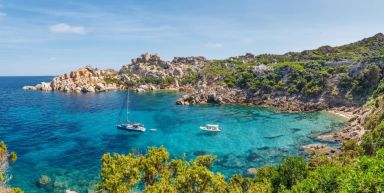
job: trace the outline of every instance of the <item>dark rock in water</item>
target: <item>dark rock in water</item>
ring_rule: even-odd
[[[273,139],[278,138],[284,136],[282,134],[280,135],[268,136],[264,136],[264,138],[269,139]]]
[[[264,147],[255,148],[258,150],[266,150],[271,149],[271,147],[263,146]],[[251,151],[252,151],[252,150],[251,149]]]
[[[201,156],[210,154],[206,151],[198,150],[199,151],[194,151],[193,154],[195,156]]]
[[[277,149],[281,152],[285,152],[283,153],[289,152],[289,149],[284,147],[281,147]]]
[[[229,155],[225,155],[218,164],[219,165],[220,165],[227,168],[244,168],[246,165],[245,161],[243,160],[245,159],[240,156],[236,156],[235,154],[227,154]]]
[[[246,159],[247,159],[248,162],[257,162],[263,159],[262,158],[258,153],[259,152],[258,149],[252,149],[248,152],[250,153],[248,154]]]
[[[273,160],[279,160],[283,157],[286,156],[290,149],[286,148],[268,147],[264,146],[259,148],[250,149],[247,156],[247,160],[248,162],[259,163],[264,160],[269,160],[269,162],[273,162]]]
[[[298,128],[290,128],[291,131],[295,133],[296,132],[300,131],[302,129]]]

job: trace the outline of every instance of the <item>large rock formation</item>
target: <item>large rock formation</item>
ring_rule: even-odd
[[[179,82],[182,78],[191,74],[199,72],[203,66],[208,64],[211,62],[203,57],[176,57],[171,61],[164,61],[157,55],[152,55],[147,53],[142,55],[138,58],[132,59],[132,63],[127,65],[122,66],[119,72],[120,76],[124,77],[123,79],[127,82],[131,84],[134,89],[139,92],[146,91],[151,91],[161,89],[163,88],[168,89],[179,89]]]
[[[194,72],[198,71],[201,66],[205,65],[210,62],[203,57],[176,57],[170,62],[161,60],[158,55],[152,55],[147,53],[142,55],[138,58],[132,59],[132,63],[127,65],[122,66],[121,70],[118,72],[121,74],[125,74],[132,77],[133,79],[137,79],[145,77],[153,78],[162,80],[168,77],[181,78],[186,74],[190,72]]]
[[[75,71],[56,77],[49,83],[43,82],[35,86],[26,86],[22,89],[29,90],[56,91],[67,92],[78,92],[76,93],[85,92],[96,92],[111,91],[121,89],[120,85],[118,85],[119,78],[120,78],[114,70],[101,70],[87,66],[88,67],[81,68]]]
[[[120,90],[129,88],[138,92],[151,91],[162,89],[179,89],[179,81],[184,77],[197,72],[205,65],[209,64],[211,62],[203,57],[176,57],[171,61],[167,61],[161,60],[159,56],[146,53],[132,60],[131,64],[123,65],[119,72],[112,70],[101,70],[94,68],[88,66],[66,74],[55,77],[50,83],[43,82],[35,86],[24,86],[23,89],[28,90],[55,91],[80,93],[81,92],[99,92]]]
[[[195,90],[193,91],[189,91],[191,94],[184,95],[183,97],[179,98],[176,102],[176,104],[180,105],[199,104],[205,103],[218,104],[238,104],[245,103],[247,99],[247,98],[245,94],[242,90],[238,89],[233,89],[227,88],[220,86],[214,86],[212,87],[199,87]],[[190,88],[188,89],[192,90],[194,89]]]

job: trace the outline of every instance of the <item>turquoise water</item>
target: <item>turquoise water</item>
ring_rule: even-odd
[[[66,189],[70,189],[85,193],[97,180],[100,167],[100,158],[104,153],[109,152],[127,153],[133,149],[144,153],[147,147],[164,145],[174,156],[179,156],[184,153],[190,158],[209,153],[215,154],[220,161],[216,165],[215,170],[224,173],[227,177],[235,173],[246,173],[247,168],[277,163],[285,156],[302,154],[299,150],[301,145],[314,142],[313,136],[319,133],[341,128],[345,122],[339,118],[323,112],[307,113],[277,113],[272,109],[233,105],[218,106],[210,105],[176,106],[175,101],[181,94],[168,92],[144,93],[131,93],[130,98],[130,113],[131,119],[143,123],[147,129],[157,128],[157,132],[148,131],[141,134],[134,134],[119,130],[115,128],[125,96],[124,92],[89,94],[70,94],[51,92],[27,91],[19,89],[24,85],[32,85],[42,81],[48,81],[52,77],[1,77],[0,82],[0,136],[8,145],[9,149],[18,153],[19,159],[12,167],[13,179],[11,185],[23,188],[26,193],[43,192],[62,192]],[[213,135],[201,132],[198,127],[210,123],[217,123],[223,128],[222,132]],[[49,175],[52,179],[52,184],[44,188],[39,188],[36,183],[41,175]]]

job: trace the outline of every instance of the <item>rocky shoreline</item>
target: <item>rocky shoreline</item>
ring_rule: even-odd
[[[350,109],[343,107],[341,107],[336,109],[331,109],[329,112],[336,115],[341,116],[348,119],[346,127],[337,132],[324,134],[318,136],[315,138],[321,141],[332,142],[338,142],[353,139],[360,142],[363,136],[366,132],[367,131],[364,127],[365,120],[370,113],[369,109],[362,108]]]

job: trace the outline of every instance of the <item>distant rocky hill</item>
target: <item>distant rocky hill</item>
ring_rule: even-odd
[[[189,93],[176,102],[181,105],[200,103],[247,103],[268,106],[274,106],[283,110],[294,111],[304,111],[317,110],[340,106],[361,106],[382,84],[384,64],[384,35],[380,33],[374,36],[354,43],[337,47],[323,46],[317,49],[298,52],[291,52],[280,55],[267,54],[255,55],[249,53],[242,56],[233,57],[223,60],[209,60],[203,57],[177,57],[170,61],[165,61],[156,55],[144,54],[125,65],[119,71],[109,70],[101,70],[89,67],[85,67],[73,72],[55,78],[49,83],[42,83],[35,86],[27,86],[23,89],[51,91],[74,92],[101,92],[130,89],[138,92],[171,89]]]

